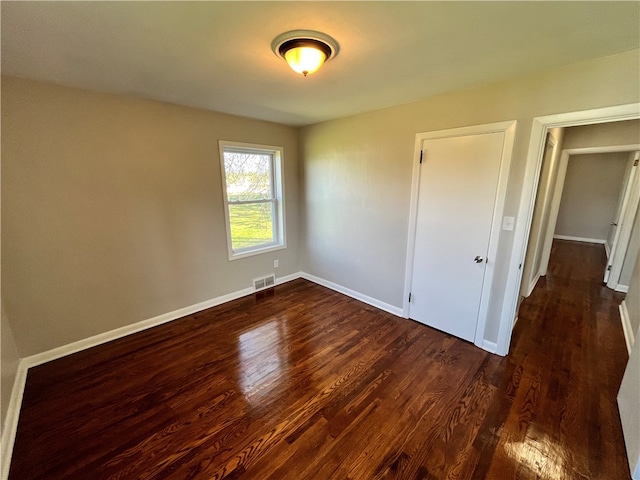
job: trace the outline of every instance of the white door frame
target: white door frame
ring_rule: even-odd
[[[610,153],[629,152],[640,149],[640,144],[629,144],[631,145],[614,146],[592,147],[566,149],[562,150],[559,164],[555,189],[553,194],[546,238],[544,242],[544,247],[541,260],[541,275],[546,275],[554,235],[565,182],[569,158],[574,155],[605,153]]]
[[[607,258],[608,260],[611,255],[612,249],[618,229],[617,227],[624,212],[624,208],[628,200],[628,195],[630,194],[634,176],[637,169],[634,169],[636,159],[640,156],[640,150],[631,153],[634,155],[628,155],[627,162],[623,179],[623,186],[619,193],[618,200],[616,207],[616,211],[610,226],[607,236],[605,246]],[[615,230],[613,237],[611,237],[611,229]],[[607,278],[605,277],[604,281],[606,282]]]
[[[494,269],[507,189],[507,185],[513,150],[517,121],[508,121],[489,124],[427,132],[416,134],[415,141],[411,193],[407,254],[405,270],[403,309],[403,316],[409,319],[409,296],[413,275],[413,268],[418,207],[420,171],[420,159],[422,147],[424,140],[429,140],[500,132],[505,134],[493,215],[485,276],[474,342],[478,347],[493,351],[492,347],[486,347],[484,340],[484,333]]]
[[[544,264],[544,248],[546,237],[542,235],[546,227],[548,234],[548,229],[550,222],[540,224],[539,229],[535,238],[529,238],[529,242],[533,241],[532,246],[534,250],[531,260],[533,264],[529,274],[529,278],[525,279],[527,287],[525,297],[529,296],[535,287],[540,277],[545,275],[546,271]],[[540,180],[546,182],[546,186],[543,186],[543,196],[540,203],[537,208],[542,211],[542,220],[544,220],[544,212],[549,204],[550,210],[554,198],[551,189],[552,170],[550,170],[547,177]],[[551,146],[550,156],[548,160],[551,165],[556,156],[559,145],[557,140],[549,131],[543,154],[541,168],[544,169],[545,165],[545,160],[544,156],[549,149],[548,146]],[[533,269],[536,265],[536,257],[539,257],[538,267]],[[534,205],[534,214],[536,209]],[[551,209],[549,214],[551,218]]]
[[[611,253],[607,265],[607,271],[605,274],[607,287],[620,291],[627,291],[625,290],[618,290],[620,278],[624,265],[625,257],[630,241],[636,215],[640,200],[640,176],[638,173],[638,166],[633,166],[629,176],[625,191],[620,217],[618,219],[618,225],[611,248]],[[634,163],[639,160],[638,152],[635,154]]]
[[[503,356],[508,354],[518,303],[522,279],[522,268],[524,263],[535,201],[535,196],[540,174],[540,170],[547,132],[550,128],[559,127],[567,127],[591,124],[606,123],[640,118],[640,103],[623,105],[537,117],[533,119],[519,209],[514,235],[514,240],[498,334],[496,353]]]

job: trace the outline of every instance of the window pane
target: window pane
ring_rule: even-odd
[[[240,201],[263,200],[273,198],[271,180],[271,166],[272,156],[268,154],[240,153],[234,152],[224,152],[224,160],[226,177],[227,195],[229,201]]]
[[[242,204],[238,205],[230,204],[229,206],[231,235],[232,239],[232,249],[236,250],[263,244],[274,242],[273,230],[272,207],[272,203],[259,203],[255,204]]]

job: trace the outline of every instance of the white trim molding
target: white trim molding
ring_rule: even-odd
[[[419,133],[415,136],[408,230],[403,302],[402,309],[402,317],[409,318],[410,312],[409,294],[411,290],[413,277],[413,270],[417,224],[420,181],[420,159],[424,141],[429,140],[499,132],[504,134],[504,138],[501,156],[491,229],[490,233],[487,258],[497,259],[498,249],[507,190],[507,186],[513,153],[517,124],[515,120],[486,124]],[[495,260],[486,266],[484,281],[481,294],[478,317],[474,338],[474,344],[480,348],[496,353],[496,349],[490,350],[485,347],[486,341],[484,337],[489,306],[491,289],[493,279]]]
[[[640,152],[636,151],[633,158],[633,161],[627,182],[624,188],[624,195],[621,203],[620,216],[613,221],[619,224],[615,231],[612,247],[611,258],[608,262],[607,274],[605,277],[607,287],[616,289],[620,280],[622,272],[624,268],[626,253],[631,241],[636,215],[640,204],[640,176],[636,162],[640,159]]]
[[[528,286],[527,291],[525,297],[529,297],[532,293],[539,280],[541,276],[539,271],[532,280],[530,284]],[[515,326],[515,321],[514,324]]]
[[[600,239],[581,237],[562,235],[558,235],[554,234],[553,237],[555,239],[571,241],[587,243],[601,244],[604,245],[606,244],[606,239]]]
[[[170,322],[201,311],[254,293],[254,289],[251,287],[227,294],[189,306],[179,309],[145,320],[112,330],[31,356],[24,358],[29,368],[84,350],[160,325]],[[276,278],[276,286],[301,277],[300,272],[287,276]]]
[[[286,248],[285,207],[284,178],[284,147],[276,146],[219,140],[219,155],[222,183],[223,202],[227,237],[228,257],[230,261],[261,254]],[[270,175],[271,185],[270,198],[261,200],[239,201],[230,201],[227,189],[227,177],[225,157],[225,153],[239,154],[244,155],[259,154],[270,157]],[[259,245],[235,249],[233,247],[230,209],[230,205],[256,204],[271,205],[272,227],[273,238],[271,242]]]
[[[0,468],[0,480],[6,480],[8,477],[11,459],[19,418],[20,411],[29,368],[37,366],[105,343],[167,323],[215,306],[255,293],[253,288],[246,288],[164,314],[87,338],[40,353],[23,358],[20,361],[14,383],[1,438],[1,450],[2,456]],[[301,271],[293,274],[276,278],[275,286],[303,277]]]
[[[4,423],[1,440],[1,454],[0,479],[4,480],[8,479],[12,455],[18,424],[28,370],[27,362],[22,359],[18,366]]]
[[[625,341],[629,355],[635,341],[635,335],[633,331],[628,310],[625,301],[621,301],[623,302],[619,305],[619,310]]]
[[[485,339],[483,339],[481,348],[487,352],[495,354],[497,350],[497,343],[489,341]]]
[[[2,456],[0,468],[0,480],[6,480],[8,477],[21,406],[29,368],[51,361],[160,325],[167,323],[215,306],[255,293],[253,288],[246,288],[145,320],[106,332],[21,359],[18,368],[6,417],[1,442],[1,450]],[[275,286],[300,278],[304,279],[338,292],[402,318],[402,309],[329,281],[304,272],[297,272],[286,276],[276,278]]]
[[[367,304],[392,314],[396,316],[406,318],[403,316],[403,312],[401,308],[386,303],[351,289],[308,273],[302,272],[301,277],[307,280],[335,291],[343,294]]]

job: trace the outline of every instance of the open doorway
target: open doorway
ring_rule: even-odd
[[[499,329],[496,353],[504,356],[508,353],[515,319],[520,297],[520,293],[523,277],[523,270],[533,215],[538,184],[542,168],[542,163],[548,132],[553,128],[563,128],[584,125],[602,124],[640,118],[640,103],[624,105],[538,117],[533,119],[520,204],[513,240],[513,251],[507,275],[507,282]]]
[[[638,205],[640,201],[639,147],[640,125],[637,120],[622,122],[632,126],[634,145],[625,140],[613,145],[602,144],[586,146],[569,142],[571,132],[586,128],[592,133],[601,126],[610,131],[616,124],[596,124],[585,127],[566,127],[563,132],[564,143],[553,188],[557,213],[547,226],[550,242],[554,242],[551,266],[546,281],[526,286],[526,278],[532,278],[535,267],[545,263],[539,259],[543,245],[533,245],[537,237],[535,225],[544,212],[541,208],[545,185],[549,183],[549,167],[544,163],[554,161],[547,144],[540,168],[525,265],[526,275],[522,287],[534,292],[523,304],[520,311],[521,317],[515,336],[518,345],[523,331],[535,331],[538,335],[533,349],[549,346],[549,332],[554,328],[566,328],[566,341],[548,351],[566,351],[563,346],[571,344],[579,349],[580,362],[590,373],[600,369],[596,377],[613,378],[607,396],[617,392],[619,406],[636,405],[640,394],[636,382],[624,380],[633,376],[633,359],[628,365],[623,379],[621,372],[611,365],[603,367],[606,362],[600,356],[592,357],[584,339],[597,338],[600,345],[607,345],[606,357],[626,358],[627,352],[637,357],[638,347],[633,348],[633,331],[625,326],[623,294],[630,284],[621,273],[627,269],[629,281],[633,271],[640,246],[640,222],[638,218]],[[637,416],[634,408],[630,409],[618,408],[625,439],[633,441]],[[638,464],[637,451],[628,450],[630,469]],[[597,389],[600,396],[607,388],[601,384]],[[539,320],[537,330],[531,329],[535,319]],[[620,304],[620,318],[614,313]],[[618,389],[621,380],[624,388]]]
[[[639,202],[637,164],[640,137],[640,120],[628,120],[603,124],[550,129],[548,133],[540,173],[523,271],[523,279],[519,298],[529,297],[539,278],[546,276],[553,238],[579,242],[602,244],[607,254],[607,267],[603,273],[604,280],[609,288],[626,293],[639,246],[633,241],[637,235],[636,214]]]

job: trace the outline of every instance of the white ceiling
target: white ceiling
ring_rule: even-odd
[[[279,2],[231,2],[1,2],[2,73],[88,89],[153,99],[293,125],[303,125],[414,101],[436,94],[506,79],[544,69],[640,48],[640,2]],[[334,37],[340,43],[340,54],[307,79],[292,72],[270,49],[271,42],[278,34],[295,29],[319,30]]]

